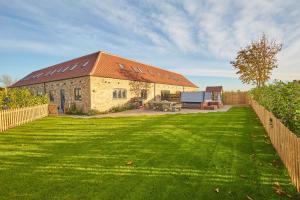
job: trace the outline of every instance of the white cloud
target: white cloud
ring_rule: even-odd
[[[146,55],[152,59],[154,64],[159,64],[168,55],[169,63],[185,74],[213,76],[236,77],[235,73],[228,65],[229,61],[234,58],[237,50],[256,38],[263,32],[270,36],[270,38],[279,40],[284,42],[284,48],[279,56],[279,68],[274,71],[274,78],[283,79],[300,79],[300,60],[298,56],[300,52],[300,14],[299,10],[300,0],[253,0],[249,1],[229,0],[220,1],[216,0],[179,0],[171,1],[149,0],[135,2],[116,0],[83,0],[72,2],[54,0],[45,4],[39,1],[11,1],[7,2],[0,2],[0,6],[17,16],[11,17],[0,14],[0,21],[5,22],[0,33],[0,47],[2,51],[14,49],[55,55],[61,52],[75,54],[97,50],[107,50],[113,53],[121,53],[125,56],[133,56],[137,59]],[[202,60],[211,60],[211,64],[218,61],[218,68],[209,67],[213,64],[202,65],[192,64]],[[180,63],[173,63],[172,57],[181,59]],[[184,66],[190,66],[187,70]]]

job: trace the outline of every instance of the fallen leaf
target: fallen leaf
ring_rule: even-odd
[[[240,175],[241,178],[247,178],[247,176],[245,175]]]
[[[278,187],[280,187],[280,186],[279,182],[274,182],[274,185]]]
[[[132,165],[133,163],[133,161],[129,161],[125,164],[128,165]]]
[[[287,195],[288,198],[292,198],[292,195],[288,194]]]
[[[248,200],[254,200],[254,199],[247,195],[248,196],[246,196]]]
[[[286,194],[285,190],[284,192],[279,182],[274,182],[274,185],[275,193],[279,195],[285,195]]]

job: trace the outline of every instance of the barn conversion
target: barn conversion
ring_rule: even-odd
[[[106,111],[114,107],[124,105],[133,98],[137,96],[136,92],[132,92],[132,82],[143,83],[147,84],[147,89],[140,88],[138,96],[146,102],[153,99],[158,100],[163,96],[169,94],[187,91],[196,91],[198,87],[182,75],[142,63],[99,51],[94,53],[51,66],[31,73],[10,87],[25,87],[30,89],[35,95],[48,94],[51,102],[58,105],[58,109],[63,110],[72,104],[86,112],[90,110]]]

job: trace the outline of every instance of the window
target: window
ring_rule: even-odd
[[[161,93],[161,100],[169,100],[170,92],[169,90],[162,90]]]
[[[51,73],[50,75],[53,75],[56,71],[56,69],[54,69]]]
[[[82,99],[82,97],[81,88],[75,88],[74,90],[75,100],[77,101],[81,101]]]
[[[49,96],[50,102],[54,102],[54,97],[55,95],[54,90],[50,90],[49,92]]]
[[[140,73],[144,73],[143,72],[138,66],[137,68]]]
[[[146,89],[142,89],[141,92],[141,98],[143,99],[147,99],[147,90]]]
[[[119,63],[120,70],[121,69],[125,69],[125,65]]]
[[[41,90],[37,90],[37,96],[42,96],[43,95],[43,91]]]
[[[46,76],[50,75],[51,71],[47,72],[44,76]]]
[[[137,68],[133,67],[132,66],[133,71],[139,73],[139,70]]]
[[[89,62],[89,60],[87,60],[83,65],[83,67],[87,66]]]
[[[69,66],[68,66],[63,70],[61,71],[64,72],[67,70],[68,70]]]
[[[127,90],[125,89],[114,89],[113,92],[113,99],[123,99],[127,98]]]
[[[74,70],[78,65],[79,64],[77,64],[73,65],[70,69],[70,70]]]

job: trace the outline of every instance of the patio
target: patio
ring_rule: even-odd
[[[177,114],[183,114],[200,113],[219,112],[226,112],[233,106],[229,105],[225,105],[224,107],[216,110],[210,110],[190,109],[186,109],[184,108],[179,111],[173,112],[168,112],[152,110],[142,108],[140,109],[129,110],[121,112],[113,113],[103,114],[92,116],[86,116],[72,115],[70,116],[74,118],[96,118],[115,117],[120,117],[139,116],[158,115]],[[65,115],[69,117],[70,115]]]

